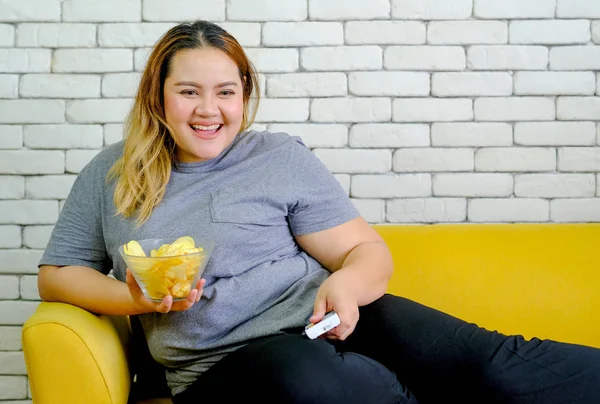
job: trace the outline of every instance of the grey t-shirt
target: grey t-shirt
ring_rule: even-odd
[[[107,172],[123,152],[123,142],[111,145],[96,156],[79,174],[57,222],[40,264],[64,266],[71,265],[87,266],[107,274],[112,270],[117,279],[124,281],[125,265],[117,250],[120,245],[134,239],[189,235],[204,235],[215,239],[215,247],[203,276],[207,280],[201,300],[188,311],[164,314],[154,313],[139,316],[153,358],[167,368],[167,380],[173,394],[181,392],[215,362],[252,339],[277,333],[284,329],[304,325],[311,315],[317,289],[330,273],[296,244],[294,236],[321,231],[344,223],[357,217],[358,213],[337,181],[320,161],[298,139],[287,134],[249,131],[239,135],[218,157],[201,163],[175,163],[164,198],[141,227],[135,228],[135,219],[116,216],[113,200],[114,182],[106,183]]]

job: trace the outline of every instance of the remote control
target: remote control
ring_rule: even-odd
[[[314,339],[332,329],[336,327],[340,324],[340,320],[338,315],[333,311],[328,312],[320,322],[314,324],[310,324],[305,327],[304,334],[308,336],[310,339]]]

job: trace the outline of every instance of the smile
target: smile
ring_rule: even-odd
[[[202,139],[213,139],[217,137],[220,131],[223,126],[222,124],[216,124],[208,126],[198,125],[190,125],[190,127],[194,132],[196,136]]]

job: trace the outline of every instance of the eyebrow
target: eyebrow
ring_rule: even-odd
[[[197,88],[201,88],[202,86],[194,82],[190,81],[183,81],[175,83],[175,86],[192,86]],[[228,86],[237,86],[238,84],[234,81],[228,81],[220,83],[215,87],[220,88]]]

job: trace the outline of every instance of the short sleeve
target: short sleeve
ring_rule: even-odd
[[[288,207],[288,219],[292,233],[296,236],[313,233],[334,227],[360,216],[358,212],[337,180],[317,157],[301,142],[300,138],[294,137],[291,140],[291,153],[288,173],[290,177],[290,184],[293,190],[294,199]]]

